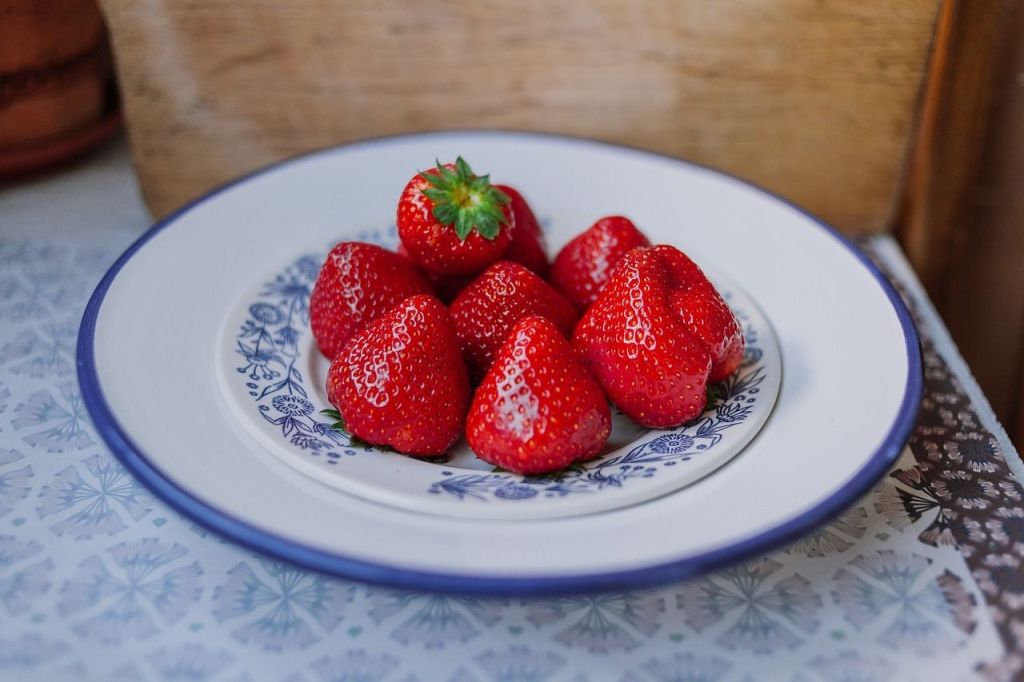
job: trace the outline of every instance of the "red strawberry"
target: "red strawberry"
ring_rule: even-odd
[[[573,338],[573,348],[602,386],[609,397],[623,412],[642,425],[655,428],[673,427],[691,420],[703,411],[706,401],[706,386],[712,358],[703,342],[690,332],[673,309],[671,294],[674,281],[671,273],[653,248],[631,250],[619,263],[611,279],[596,302],[587,311],[576,328]]]
[[[447,303],[454,299],[457,294],[474,278],[469,275],[452,275],[439,273],[424,269],[418,268],[423,278],[431,284],[435,292],[440,299]],[[396,252],[405,257],[411,259],[403,244],[400,241]]]
[[[733,312],[698,266],[680,250],[668,245],[657,245],[654,250],[670,270],[675,280],[670,300],[685,327],[705,343],[711,353],[712,365],[709,377],[710,382],[721,381],[733,373],[739,366],[744,355],[745,345],[742,329]]]
[[[337,408],[350,433],[369,443],[390,446],[398,451],[415,456],[442,455],[461,435],[470,398],[468,379],[451,320],[443,304],[432,296],[418,295],[406,299],[360,331],[332,362],[327,379],[328,400]]]
[[[537,218],[523,196],[515,189],[506,185],[494,185],[511,199],[509,206],[513,214],[515,227],[510,245],[504,254],[503,258],[523,265],[542,277],[546,276],[549,265],[543,233]]]
[[[397,227],[402,243],[414,261],[428,270],[448,274],[470,274],[480,270],[501,257],[511,241],[515,224],[508,197],[491,185],[487,176],[477,176],[460,156],[454,164],[446,164],[417,175],[410,180],[399,199],[397,214]]]
[[[490,366],[495,355],[516,322],[526,316],[539,315],[551,320],[566,335],[570,334],[577,320],[577,316],[571,305],[549,285],[532,272],[520,264],[507,261],[499,261],[491,266],[461,291],[449,308],[472,379],[479,380]]]
[[[557,255],[552,266],[549,279],[556,289],[561,293],[581,312],[593,304],[611,277],[614,267],[626,253],[634,248],[651,246],[649,241],[628,218],[618,216],[609,216],[599,220],[591,227],[571,240]]]
[[[375,245],[357,242],[341,242],[331,249],[316,281],[310,301],[310,325],[320,350],[326,357],[333,359],[348,339],[366,324],[409,296],[432,293],[431,287],[420,275],[408,259]]]
[[[481,459],[509,471],[529,475],[539,474],[564,468],[574,462],[591,459],[598,454],[609,436],[611,425],[608,405],[600,387],[573,355],[568,343],[553,323],[539,316],[530,316],[517,323],[500,349],[493,364],[475,394],[467,419],[466,437],[469,445]]]

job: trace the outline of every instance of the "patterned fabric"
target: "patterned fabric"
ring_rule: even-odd
[[[984,594],[1003,640],[1013,653],[996,665],[983,668],[994,679],[1024,672],[1024,489],[1010,472],[996,438],[981,426],[977,413],[956,376],[937,351],[934,342],[922,334],[925,390],[917,425],[909,444],[916,462],[912,467],[897,467],[888,475],[894,483],[877,507],[898,526],[922,525],[919,541],[933,546],[941,544],[956,547],[967,563],[973,577]],[[898,280],[890,275],[918,323],[922,327],[921,311]]]
[[[261,680],[304,682],[354,680],[571,681],[760,680],[824,681],[1013,679],[1020,672],[1024,629],[1024,517],[1020,486],[1010,477],[995,439],[980,425],[974,407],[930,340],[925,338],[926,400],[913,440],[892,471],[871,493],[831,523],[780,551],[687,583],[652,590],[544,599],[477,599],[389,590],[309,572],[253,554],[209,533],[158,502],[106,451],[85,415],[74,373],[75,330],[88,293],[124,243],[87,247],[36,239],[0,240],[0,680]]]

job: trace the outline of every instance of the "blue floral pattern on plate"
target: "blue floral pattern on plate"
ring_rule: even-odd
[[[417,479],[404,488],[394,479],[370,475],[377,490],[388,487],[384,495],[398,491],[443,514],[470,503],[477,505],[535,507],[539,501],[580,500],[573,508],[559,503],[564,516],[631,504],[675,490],[701,478],[739,451],[764,423],[777,395],[780,370],[777,347],[771,337],[766,357],[765,336],[772,336],[767,323],[749,300],[729,286],[723,287],[743,326],[747,348],[740,370],[717,387],[716,395],[700,418],[672,430],[643,430],[620,413],[614,416],[609,451],[597,458],[546,476],[523,476],[494,469],[476,459],[465,446],[457,446],[446,456],[427,461],[403,458],[392,466],[416,472]],[[371,456],[380,462],[381,452],[332,427],[333,421],[320,415],[327,406],[321,388],[310,379],[325,370],[309,332],[309,299],[322,258],[308,253],[295,259],[242,299],[236,324],[222,342],[232,346],[225,375],[231,385],[228,390],[246,419],[256,416],[255,428],[271,439],[276,452],[283,448],[288,461],[317,478],[356,494],[365,494],[357,486],[366,470],[349,464],[342,477],[322,475],[322,468]],[[360,234],[362,240],[393,246],[395,228]],[[582,502],[583,497],[602,497],[601,503]]]
[[[507,500],[526,500],[541,494],[551,497],[594,492],[610,486],[620,487],[637,478],[652,478],[664,467],[671,467],[708,451],[721,441],[723,432],[743,422],[751,416],[752,406],[766,376],[765,370],[752,359],[761,352],[755,347],[750,347],[740,372],[723,383],[724,398],[694,421],[636,445],[626,453],[577,465],[551,475],[526,477],[508,473],[478,473],[455,475],[449,470],[442,471],[442,478],[430,486],[429,493],[451,495],[458,498],[484,500],[491,497]],[[748,335],[749,343],[754,335]]]
[[[331,428],[331,422],[316,418],[303,373],[298,366],[301,355],[299,341],[309,324],[309,298],[319,267],[319,261],[312,255],[301,257],[264,286],[261,299],[248,307],[249,316],[238,332],[236,353],[241,356],[236,371],[245,378],[249,395],[254,399],[263,418],[280,428],[281,435],[299,448],[336,461],[343,454],[351,455],[356,453],[344,447],[351,444],[351,436]]]

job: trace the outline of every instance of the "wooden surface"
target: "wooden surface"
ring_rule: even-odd
[[[975,17],[971,24],[961,24],[961,41],[974,45],[970,50],[955,50],[947,72],[960,75],[945,85],[955,87],[943,96],[943,112],[922,151],[931,150],[932,157],[920,172],[932,186],[916,200],[914,220],[908,225],[906,249],[965,358],[994,409],[1021,451],[1024,442],[1024,191],[1024,76],[1024,4],[1013,2],[964,4],[988,12],[988,17]],[[912,181],[911,190],[921,190],[923,185]]]
[[[963,220],[969,186],[975,181],[984,144],[992,97],[993,74],[1000,54],[999,46],[1006,26],[1007,15],[1016,4],[1015,0],[976,2],[952,0],[944,4],[937,32],[936,46],[914,153],[912,157],[898,233],[905,252],[933,300],[941,311],[950,290],[950,278],[957,267],[956,255],[967,243],[972,228]]]
[[[700,0],[584,0],[574,3],[479,1],[474,3],[302,0],[239,3],[220,0],[103,0],[116,52],[132,146],[147,202],[160,215],[214,184],[290,154],[360,138],[438,128],[514,128],[561,132],[613,141],[685,157],[739,174],[796,200],[849,232],[885,230],[892,221],[939,6],[938,0],[778,0],[728,0],[711,3]],[[410,167],[423,166],[434,159],[410,159]]]

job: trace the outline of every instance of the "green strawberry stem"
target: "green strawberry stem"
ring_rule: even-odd
[[[335,421],[329,427],[334,430],[343,433],[348,436],[350,445],[354,447],[360,447],[364,448],[377,447],[380,449],[390,449],[383,446],[373,446],[354,435],[348,430],[343,418],[339,411],[335,409],[324,409],[319,412]]]
[[[330,427],[331,428],[338,431],[345,431],[345,422],[339,411],[335,409],[323,409],[319,413],[334,420]]]
[[[707,406],[710,407],[716,406],[727,397],[728,391],[723,381],[718,383],[708,384],[706,388],[707,400]]]
[[[494,240],[508,220],[501,208],[512,200],[505,193],[491,185],[487,175],[477,176],[461,156],[456,159],[454,171],[437,161],[436,173],[419,173],[431,185],[422,191],[434,204],[432,214],[441,224],[453,226],[460,240],[465,241],[474,229],[483,239]]]

